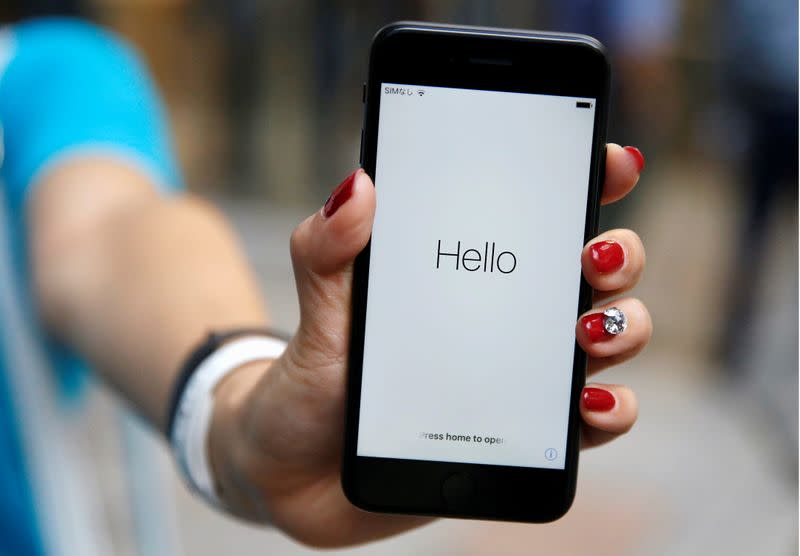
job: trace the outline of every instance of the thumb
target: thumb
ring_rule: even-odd
[[[291,235],[291,253],[300,306],[300,326],[295,339],[299,343],[297,355],[304,359],[320,357],[317,361],[309,360],[303,361],[312,368],[343,359],[346,353],[349,330],[353,259],[363,250],[370,238],[375,210],[375,194],[372,182],[363,169],[358,169],[344,180],[333,192],[321,209],[301,223]]]

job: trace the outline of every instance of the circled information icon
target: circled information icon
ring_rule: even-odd
[[[548,448],[544,453],[545,457],[548,461],[552,461],[556,459],[557,455],[557,451],[556,450],[552,448]]]

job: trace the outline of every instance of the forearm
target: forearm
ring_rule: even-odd
[[[231,231],[219,213],[203,202],[185,196],[168,199],[158,196],[142,174],[113,161],[85,160],[63,165],[43,178],[30,203],[31,245],[35,290],[44,322],[55,336],[74,348],[155,426],[164,430],[169,395],[182,359],[207,331],[236,326],[263,325],[266,320],[263,304],[251,273]]]

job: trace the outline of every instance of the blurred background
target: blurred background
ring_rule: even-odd
[[[620,442],[582,455],[577,501],[569,516],[554,524],[539,526],[445,520],[416,532],[342,553],[374,554],[547,555],[798,554],[798,285],[797,4],[791,0],[547,0],[493,2],[482,0],[335,0],[25,0],[12,15],[75,14],[102,23],[124,35],[141,50],[166,98],[179,156],[190,188],[217,201],[239,229],[268,296],[276,325],[291,331],[298,317],[288,253],[288,237],[295,224],[322,204],[330,191],[358,162],[362,86],[371,38],[381,25],[400,19],[579,32],[596,36],[610,48],[613,76],[610,140],[641,147],[648,165],[633,195],[602,213],[602,228],[629,227],[640,233],[648,249],[648,271],[635,293],[650,306],[656,328],[651,346],[633,362],[605,373],[602,381],[630,383],[640,395],[639,425]],[[91,401],[92,427],[87,439],[103,494],[101,527],[109,527],[117,554],[310,554],[275,531],[246,526],[214,514],[184,492],[162,445],[142,429],[111,396],[96,388]]]

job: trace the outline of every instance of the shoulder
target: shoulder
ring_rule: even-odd
[[[36,46],[57,44],[61,46],[66,45],[74,48],[99,46],[106,47],[123,46],[124,42],[111,31],[87,21],[72,17],[41,17],[24,21],[7,28],[21,46],[27,49]]]
[[[125,41],[110,31],[87,21],[69,17],[44,17],[33,19],[4,28],[0,28],[0,77],[4,68],[14,72],[13,68],[40,68],[45,64],[51,72],[66,68],[84,68],[89,72],[101,62],[107,63],[111,60],[124,61],[128,63],[136,59],[132,47]]]

